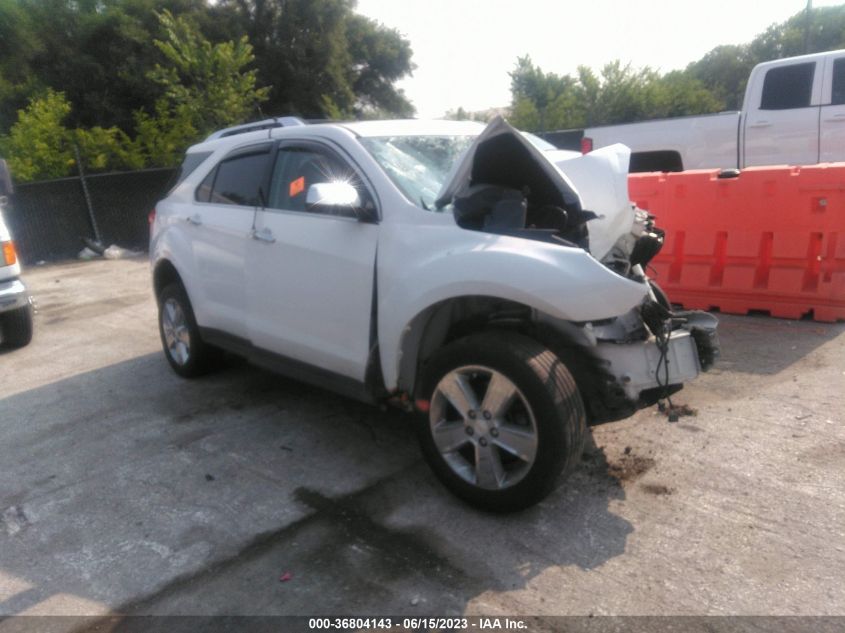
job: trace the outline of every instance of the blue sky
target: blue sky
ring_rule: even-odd
[[[398,30],[411,40],[417,70],[399,84],[414,103],[419,117],[437,117],[461,105],[469,111],[504,106],[510,102],[508,71],[513,69],[517,56],[528,54],[542,69],[562,74],[574,72],[579,64],[597,68],[617,58],[638,67],[649,66],[665,71],[682,68],[717,45],[746,42],[772,24],[780,22],[806,7],[806,0],[628,0],[371,0],[358,0],[358,11]],[[842,1],[813,0],[814,7],[838,4]]]

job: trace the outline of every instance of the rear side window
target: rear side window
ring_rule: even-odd
[[[262,197],[260,190],[265,180],[270,154],[266,150],[258,153],[247,153],[224,159],[202,182],[196,192],[196,199],[201,202],[250,206],[260,206]]]
[[[815,68],[816,62],[810,62],[773,68],[767,71],[764,82],[760,110],[779,110],[808,107],[810,103]]]
[[[845,104],[845,58],[839,58],[834,61],[833,69],[832,92],[831,105],[838,105]]]
[[[213,153],[210,152],[187,153],[181,165],[177,171],[174,187],[179,185],[183,181],[198,167]]]

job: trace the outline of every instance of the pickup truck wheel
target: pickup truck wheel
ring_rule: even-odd
[[[470,336],[452,343],[435,354],[426,367],[422,392],[428,399],[429,406],[418,427],[423,454],[439,479],[455,494],[469,503],[486,510],[505,512],[523,509],[541,500],[553,490],[561,474],[572,468],[580,459],[586,430],[584,406],[573,377],[558,357],[532,339],[506,332]]]
[[[203,375],[213,369],[217,363],[219,356],[218,350],[204,343],[201,337],[188,296],[181,284],[175,283],[165,287],[159,295],[159,330],[165,356],[175,372],[183,377],[189,378]]]
[[[0,329],[2,329],[2,346],[8,348],[16,348],[23,347],[30,343],[33,335],[33,313],[31,304],[26,306],[12,310],[0,315]]]

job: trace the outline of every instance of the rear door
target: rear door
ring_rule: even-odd
[[[248,272],[247,287],[250,317],[250,338],[255,346],[363,383],[370,350],[374,279],[378,224],[360,222],[352,214],[340,215],[308,210],[305,203],[308,188],[317,183],[345,180],[354,183],[366,204],[375,204],[371,188],[364,184],[360,171],[338,149],[323,143],[283,141],[277,149],[266,208],[258,214],[255,237],[248,249]]]
[[[744,166],[787,164],[795,165],[814,164],[819,160],[819,115],[823,71],[821,58],[815,60],[771,66],[764,72],[762,78],[752,90],[746,112],[744,124]]]
[[[820,121],[820,162],[832,162],[845,160],[845,54],[828,57],[825,62],[824,83]]]
[[[267,189],[272,143],[265,143],[236,149],[225,157],[204,179],[195,192],[196,204],[189,206],[185,220],[190,226],[191,241],[202,297],[196,314],[201,326],[216,329],[241,338],[247,338],[246,311],[247,304],[245,268],[247,243],[251,243],[251,231],[257,210]]]

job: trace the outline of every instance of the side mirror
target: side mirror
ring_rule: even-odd
[[[310,186],[306,195],[306,210],[311,211],[341,215],[350,215],[362,219],[363,205],[357,189],[352,185],[346,182],[329,182],[327,183],[317,183]]]

